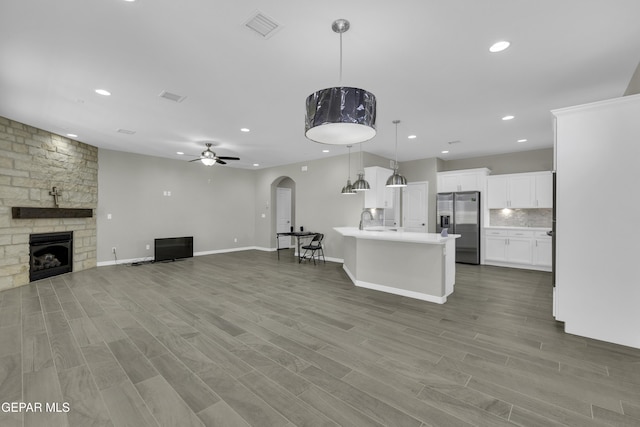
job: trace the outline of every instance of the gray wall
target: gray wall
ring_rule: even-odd
[[[293,222],[297,228],[325,233],[325,252],[328,258],[343,259],[342,237],[332,229],[337,226],[357,226],[364,203],[364,195],[346,196],[339,194],[347,179],[347,154],[322,159],[258,170],[248,170],[226,167],[206,167],[200,164],[100,149],[99,154],[99,197],[97,213],[98,240],[97,259],[100,264],[113,261],[112,247],[116,247],[118,259],[137,259],[153,256],[153,240],[158,237],[194,235],[194,252],[202,252],[252,247],[267,249],[275,248],[275,187],[282,186],[292,188]],[[496,173],[515,173],[550,169],[554,152],[550,149],[452,161],[432,158],[400,163],[400,171],[410,182],[425,181],[429,183],[429,231],[434,233],[437,185],[437,171],[489,167]],[[364,152],[364,166],[389,167],[389,159]],[[359,150],[355,150],[351,157],[351,179],[353,183],[360,168]],[[164,191],[171,191],[172,196],[164,196]],[[306,173],[301,170],[302,166],[308,167]],[[144,249],[147,244],[152,245],[150,250]],[[112,220],[106,219],[110,212]]]
[[[640,64],[639,64],[635,71],[625,92],[624,95],[625,96],[636,94],[640,94]]]
[[[491,175],[530,172],[553,170],[553,148],[519,152],[472,158],[455,160],[442,160],[442,168],[438,171],[447,171],[485,167],[491,169]]]
[[[294,222],[298,230],[301,225],[306,230],[325,233],[325,253],[327,257],[342,259],[342,237],[332,229],[338,226],[357,226],[365,197],[361,194],[346,196],[339,193],[347,180],[348,156],[345,154],[328,158],[264,169],[255,171],[256,179],[255,243],[257,247],[275,248],[275,188],[283,177],[287,177],[295,181],[295,215]],[[355,150],[351,157],[351,179],[354,183],[359,165],[359,158]],[[302,166],[308,167],[306,173],[301,170]],[[366,155],[365,166],[369,166]]]
[[[194,252],[201,252],[254,246],[255,183],[253,171],[217,166],[209,167],[196,163],[100,149],[98,178],[99,196],[97,212],[98,243],[97,258],[99,263],[113,261],[112,247],[116,247],[118,259],[135,259],[153,256],[153,242],[156,237],[194,236]],[[171,196],[164,196],[164,191],[171,191]],[[150,250],[144,249],[147,244],[152,245]],[[112,220],[106,219],[110,212]]]

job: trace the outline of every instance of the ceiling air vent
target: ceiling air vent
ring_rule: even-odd
[[[183,96],[172,93],[165,90],[164,90],[160,93],[159,97],[172,101],[177,102],[182,102],[186,97],[187,96]]]
[[[244,24],[245,26],[264,38],[267,39],[274,35],[281,27],[277,22],[260,11],[256,11]]]
[[[129,135],[132,135],[136,133],[136,131],[125,129],[120,128],[116,130],[118,131],[116,132]]]

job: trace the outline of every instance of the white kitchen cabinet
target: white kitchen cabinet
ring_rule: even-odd
[[[528,231],[510,230],[501,230],[489,229],[485,231],[485,261],[496,261],[519,264],[532,264],[532,239],[533,233]]]
[[[553,208],[553,178],[551,172],[543,172],[535,175],[535,203],[537,208]]]
[[[546,231],[536,231],[525,228],[514,228],[501,229],[495,228],[486,228],[484,234],[484,254],[485,264],[498,266],[540,270],[547,271],[551,271],[551,239],[546,235]]]
[[[490,170],[486,168],[478,168],[476,169],[470,169],[454,171],[440,172],[437,175],[438,182],[437,185],[437,192],[481,191],[484,192],[485,188],[486,177],[490,172]]]
[[[393,188],[386,187],[386,180],[393,174],[393,170],[375,166],[364,168],[365,178],[370,185],[370,190],[364,192],[365,195],[364,208],[384,208],[386,209],[393,208],[394,193]]]
[[[551,208],[553,203],[552,191],[552,177],[550,172],[538,172],[534,173],[511,174],[490,176],[487,179],[487,204],[489,209],[518,208]]]
[[[546,267],[552,267],[552,238],[546,235],[546,232],[537,232],[533,242],[533,265],[537,266]]]
[[[509,237],[507,240],[507,262],[518,264],[532,264],[532,239],[530,238]]]
[[[509,204],[509,208],[529,208],[534,207],[535,177],[528,175],[515,174],[509,177],[508,180]]]
[[[485,235],[485,261],[494,261],[505,262],[507,261],[506,254],[506,237],[500,237]]]
[[[505,175],[497,175],[495,176],[491,176],[487,178],[487,205],[489,209],[499,209],[509,207],[508,177]]]

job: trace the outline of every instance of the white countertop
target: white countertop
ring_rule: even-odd
[[[456,234],[451,234],[447,237],[443,237],[438,233],[427,233],[400,231],[359,230],[357,227],[333,227],[337,232],[344,236],[353,237],[361,239],[377,240],[403,242],[430,244],[443,244],[450,240],[455,239],[461,236]]]
[[[521,230],[540,231],[551,231],[552,227],[527,227],[507,226],[486,226],[483,228],[488,229],[496,229],[517,230]]]

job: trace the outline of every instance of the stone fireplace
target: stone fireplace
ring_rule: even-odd
[[[30,272],[34,263],[30,246],[32,236],[44,233],[72,233],[73,239],[68,257],[69,271],[79,271],[96,266],[96,227],[95,210],[97,206],[98,190],[98,148],[2,117],[0,117],[0,291],[27,284],[33,279]],[[64,256],[48,251],[36,254],[40,259],[36,262],[49,265],[44,270],[59,271],[53,256],[62,264]],[[24,215],[28,210],[39,211],[31,208],[57,209],[56,215]],[[66,215],[65,210],[82,210],[90,213],[79,217]],[[16,206],[21,211],[19,216],[14,213]],[[51,194],[55,186],[56,199]]]

